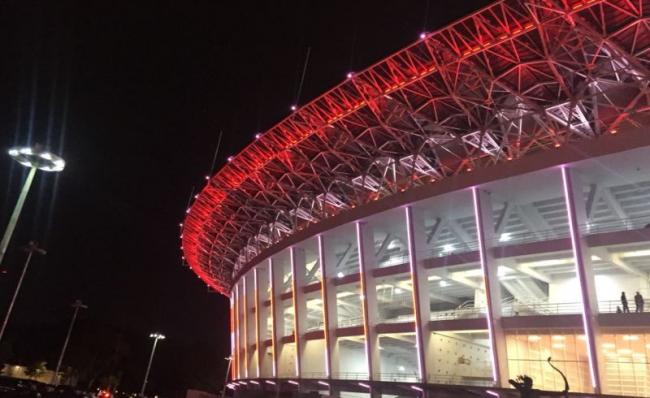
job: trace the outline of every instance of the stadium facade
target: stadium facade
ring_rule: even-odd
[[[256,139],[209,180],[190,208],[182,228],[182,248],[188,264],[205,283],[231,299],[233,388],[347,392],[417,396],[442,385],[462,386],[493,395],[506,393],[509,378],[529,374],[539,389],[562,390],[565,382],[547,363],[548,356],[566,374],[573,392],[650,396],[650,246],[649,23],[650,3],[630,0],[499,1],[443,29],[422,36],[420,40],[362,72],[351,74],[343,83],[303,107]],[[622,306],[621,293],[626,293],[630,313]]]

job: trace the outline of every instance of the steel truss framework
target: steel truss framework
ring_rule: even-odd
[[[523,1],[501,0],[443,29],[433,33],[362,72],[356,73],[328,92],[304,106],[260,136],[211,178],[189,210],[182,231],[182,249],[190,266],[202,280],[224,295],[229,295],[234,274],[253,257],[297,231],[343,211],[418,186],[577,141],[591,139],[648,124],[649,39],[649,2],[642,0]]]

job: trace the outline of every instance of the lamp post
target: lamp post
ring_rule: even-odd
[[[45,255],[46,251],[38,247],[38,244],[34,242],[29,242],[28,246],[22,249],[28,253],[28,254],[25,262],[15,290],[6,313],[4,318],[3,323],[0,329],[0,341],[1,341],[13,309],[15,302],[20,290],[29,265],[33,254],[36,253],[41,255]]]
[[[149,337],[154,339],[152,348],[144,378],[140,394],[143,398],[149,375],[153,360],[157,344],[159,340],[164,340],[165,336],[160,333],[152,333]]]
[[[224,383],[221,397],[224,398],[225,398],[226,388],[228,381],[230,370],[232,362],[232,356],[230,356],[225,358],[228,362],[228,363],[226,371]]]
[[[13,148],[9,149],[8,154],[16,161],[22,165],[31,168],[24,183],[6,229],[3,237],[0,243],[0,266],[2,265],[3,259],[7,249],[30,188],[37,170],[52,172],[58,172],[63,170],[65,166],[65,161],[60,157],[44,150],[38,145],[32,147],[27,147]]]
[[[72,305],[74,309],[73,316],[70,323],[64,343],[60,354],[58,360],[55,371],[52,378],[52,384],[58,386],[60,382],[58,375],[71,335],[78,313],[80,309],[86,309],[89,307],[82,303],[82,301],[77,299]]]

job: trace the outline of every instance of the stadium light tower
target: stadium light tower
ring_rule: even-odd
[[[58,386],[60,383],[59,373],[62,362],[65,355],[66,351],[77,316],[80,309],[86,309],[89,307],[83,304],[81,300],[77,299],[72,305],[74,309],[73,316],[70,323],[63,346],[58,359],[55,371],[52,377],[52,385]]]
[[[160,333],[151,333],[149,337],[154,339],[154,341],[152,349],[144,378],[140,393],[140,397],[144,397],[144,394],[147,383],[155,352],[157,344],[159,340],[164,340],[165,336]]]
[[[8,154],[16,161],[22,165],[31,168],[21,190],[19,197],[9,221],[0,245],[0,266],[2,265],[5,254],[25,201],[37,170],[49,172],[58,172],[63,170],[65,166],[65,161],[60,157],[49,152],[43,150],[39,144],[32,147],[16,147],[8,150]]]

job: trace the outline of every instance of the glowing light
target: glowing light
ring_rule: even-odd
[[[370,389],[370,385],[369,385],[365,383],[359,382],[358,385],[365,388]]]
[[[600,261],[602,260],[599,256],[595,255],[591,255],[591,260],[594,261]]]
[[[506,242],[511,240],[512,238],[511,234],[506,232],[507,233],[502,233],[499,238],[499,242]]]
[[[353,77],[353,73],[352,72],[348,72],[346,76],[349,80],[351,78]]]
[[[401,288],[395,288],[394,290],[394,294],[401,294],[403,292]]]
[[[449,285],[449,283],[448,282],[444,280],[440,280],[439,282],[439,286],[442,287],[448,287]]]
[[[637,335],[624,335],[623,338],[624,341],[635,341],[639,340],[639,336]]]
[[[324,381],[320,381],[320,379],[317,383],[324,386],[329,387],[329,383],[328,383]]]
[[[8,153],[12,158],[25,167],[36,168],[43,171],[50,172],[57,172],[62,171],[65,167],[65,161],[60,157],[49,152],[36,150],[29,147],[16,147],[8,150]]]
[[[421,39],[425,39],[426,37],[426,32],[422,32],[421,34],[420,32],[419,38]]]
[[[261,138],[261,134],[260,133],[256,133],[258,134],[255,134],[255,139],[257,140]]]
[[[337,274],[337,278],[339,278],[339,279],[344,277],[345,276],[343,272],[338,272]]]
[[[533,342],[537,342],[541,340],[541,337],[537,335],[532,335],[528,336],[528,341]]]
[[[411,386],[410,387],[410,388],[416,391],[423,392],[424,390],[420,387],[413,385]]]
[[[292,380],[288,380],[288,383],[294,385],[298,386],[300,384],[296,381]]]
[[[398,371],[403,372],[406,370],[404,366],[400,365],[397,367]]]
[[[444,246],[443,244],[442,251],[444,253],[450,253],[454,251],[455,249],[454,245],[452,244],[445,244]]]
[[[232,162],[233,158],[234,160],[233,156],[229,156],[227,159],[228,162]]]
[[[297,110],[297,106],[295,105],[291,105],[290,109],[292,110],[290,111],[295,111]]]

